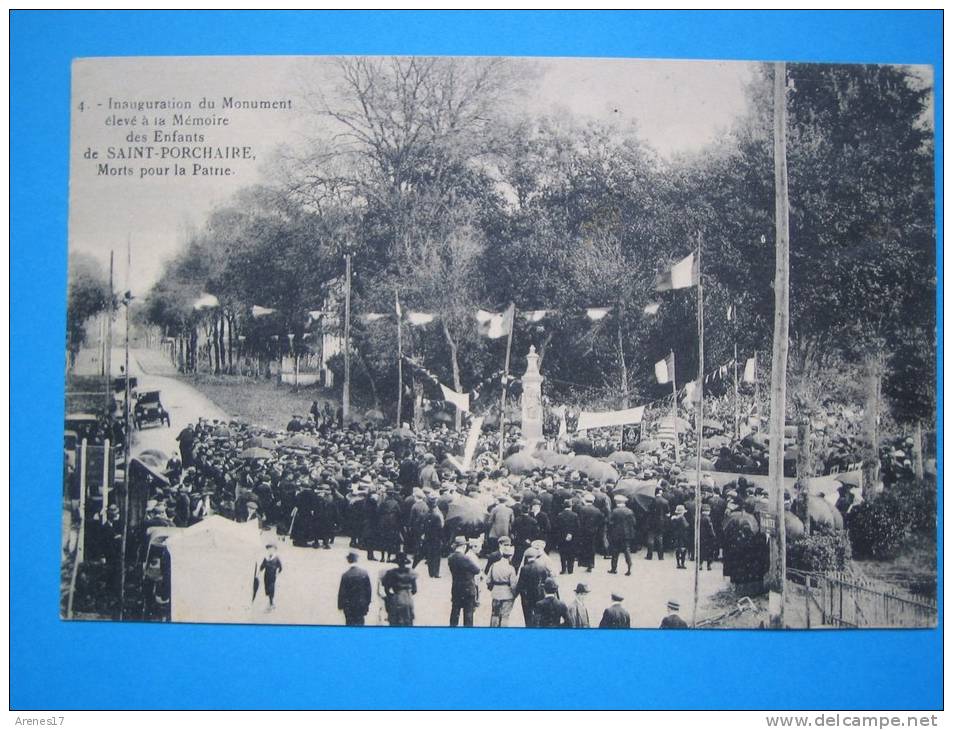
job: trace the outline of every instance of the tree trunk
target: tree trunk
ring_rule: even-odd
[[[917,421],[914,433],[914,443],[913,447],[914,455],[914,467],[917,480],[924,480],[924,474],[923,443],[922,432],[922,423]]]
[[[235,374],[234,365],[234,316],[230,313],[227,318],[228,334],[228,370],[230,374]]]
[[[797,515],[803,520],[806,534],[810,535],[810,521],[807,514],[808,496],[808,481],[813,475],[813,464],[811,422],[809,417],[802,416],[797,425],[797,443],[798,453],[796,466],[797,470],[796,494],[792,496],[798,506]]]
[[[416,377],[413,377],[413,391],[414,395],[413,418],[414,430],[418,432],[422,429],[423,423],[422,401],[423,395],[423,386]]]
[[[457,344],[454,341],[444,320],[441,320],[444,334],[450,349],[452,373],[454,389],[459,393],[462,387],[461,383],[458,360]],[[462,424],[462,414],[459,408],[454,407],[454,428],[459,431]]]
[[[218,320],[217,338],[218,344],[218,353],[220,361],[219,370],[220,373],[226,373],[226,362],[225,341],[224,337],[225,333],[225,315],[220,313]]]
[[[623,409],[628,408],[629,403],[628,390],[628,376],[623,344],[622,321],[623,311],[620,311],[620,315],[617,319],[617,332],[619,356],[620,368],[620,381],[621,401]]]
[[[884,365],[882,354],[879,350],[867,356],[866,362],[865,387],[866,385],[864,427],[868,450],[864,463],[864,474],[863,495],[866,500],[869,494],[873,494],[880,479],[880,426],[882,381]]]

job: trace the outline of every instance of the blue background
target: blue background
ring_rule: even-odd
[[[880,709],[939,708],[942,704],[942,631],[698,632],[575,632],[424,629],[354,631],[338,628],[67,623],[58,619],[62,420],[67,228],[70,60],[83,56],[240,54],[449,54],[595,56],[923,63],[936,65],[937,194],[942,201],[942,12],[438,12],[232,13],[184,12],[14,12],[11,21],[12,366],[11,583],[11,704],[14,709],[185,708],[586,708]]]

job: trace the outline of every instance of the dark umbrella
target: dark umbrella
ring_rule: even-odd
[[[377,409],[369,409],[365,414],[365,419],[369,421],[381,421],[385,420],[385,416],[381,410]]]
[[[276,442],[272,439],[264,436],[253,436],[247,443],[247,447],[256,447],[264,449],[275,449],[277,446]]]
[[[450,504],[448,508],[446,526],[449,535],[463,534],[469,537],[476,537],[483,533],[486,511],[483,505],[473,498],[464,496],[457,496]]]
[[[504,459],[504,464],[511,472],[518,473],[526,473],[543,466],[542,462],[534,458],[528,452],[519,452],[509,456]]]
[[[651,511],[654,503],[656,486],[655,482],[632,479],[623,479],[614,487],[613,494],[622,494],[628,498],[630,502],[634,502],[639,507],[646,512]]]
[[[657,451],[662,448],[662,442],[655,439],[648,439],[639,442],[635,447],[635,451],[642,453]]]
[[[302,449],[314,449],[319,447],[318,441],[313,437],[306,434],[297,434],[283,443],[283,446],[287,448]]]

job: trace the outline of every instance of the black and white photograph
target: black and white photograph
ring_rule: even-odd
[[[735,629],[927,628],[937,626],[937,289],[933,67],[911,65],[473,56],[172,56],[75,59],[72,66],[67,290],[41,293],[58,306],[66,294],[60,617],[72,621],[277,624],[353,627]]]

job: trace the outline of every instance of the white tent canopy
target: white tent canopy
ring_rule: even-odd
[[[219,516],[211,516],[169,538],[165,543],[171,557],[171,620],[177,622],[247,622],[251,611],[256,564],[262,553],[262,541],[256,522],[237,523]]]

